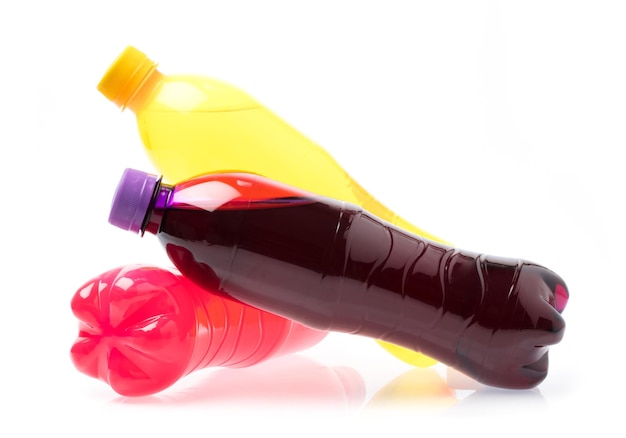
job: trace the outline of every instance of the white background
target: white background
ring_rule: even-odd
[[[624,159],[626,107],[626,4],[621,1],[273,1],[37,1],[3,2],[0,11],[0,171],[3,184],[0,221],[2,256],[0,342],[0,437],[58,433],[68,436],[255,436],[267,434],[345,436],[542,436],[592,432],[599,436],[623,435],[623,337]],[[572,296],[564,315],[568,325],[564,341],[551,349],[549,377],[534,391],[462,390],[457,379],[446,383],[453,396],[440,398],[414,385],[399,385],[381,402],[395,378],[444,384],[448,371],[441,365],[420,373],[391,356],[369,339],[335,333],[305,353],[245,370],[206,370],[189,376],[161,394],[141,399],[122,399],[105,384],[77,372],[68,357],[78,329],[68,303],[78,287],[93,276],[125,263],[170,264],[155,238],[139,238],[107,224],[111,197],[124,167],[153,170],[143,152],[132,112],[121,112],[94,88],[107,67],[128,43],[157,60],[163,73],[201,73],[237,84],[331,153],[355,179],[392,209],[424,229],[465,249],[534,260],[556,270],[567,282]],[[349,367],[356,375],[350,398],[335,378],[337,367]]]

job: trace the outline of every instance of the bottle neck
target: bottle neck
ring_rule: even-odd
[[[171,195],[173,191],[173,186],[161,183],[159,183],[155,190],[155,194],[147,213],[147,218],[141,230],[142,235],[146,232],[156,235],[159,231],[165,210],[169,203]]]
[[[157,85],[163,80],[163,74],[158,71],[155,67],[149,71],[144,79],[140,82],[137,85],[133,90],[129,90],[128,98],[122,107],[123,110],[127,108],[136,113],[147,100],[152,93],[157,87]]]

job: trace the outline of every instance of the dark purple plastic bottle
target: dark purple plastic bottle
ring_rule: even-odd
[[[163,184],[156,176],[127,168],[119,184],[113,201],[109,221],[118,227],[140,233],[148,232],[157,235],[172,261],[182,274],[201,286],[317,329],[357,334],[385,341],[421,352],[454,368],[487,385],[516,389],[532,388],[547,376],[549,346],[560,342],[566,326],[561,315],[569,296],[566,285],[558,275],[543,266],[524,260],[483,255],[444,245],[410,234],[383,221],[354,205],[304,192],[256,175],[237,173],[204,175],[172,186]]]

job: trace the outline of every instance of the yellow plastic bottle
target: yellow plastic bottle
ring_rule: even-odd
[[[102,94],[123,110],[128,108],[135,114],[140,135],[150,160],[166,181],[173,184],[201,174],[220,171],[241,171],[255,173],[311,192],[357,204],[381,218],[411,232],[436,241],[445,242],[411,224],[387,208],[350,177],[331,155],[243,91],[223,81],[199,75],[166,75],[157,70],[157,64],[136,48],[129,45],[109,67],[97,87]],[[384,348],[398,358],[412,365],[423,367],[432,365],[437,362],[422,354],[382,341],[376,341]]]

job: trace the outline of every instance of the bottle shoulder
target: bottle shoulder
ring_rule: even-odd
[[[162,75],[152,89],[150,93],[143,98],[143,103],[136,111],[137,115],[148,112],[211,112],[234,111],[258,108],[262,106],[254,98],[244,91],[224,81],[205,76],[189,74],[176,74],[172,75]]]

